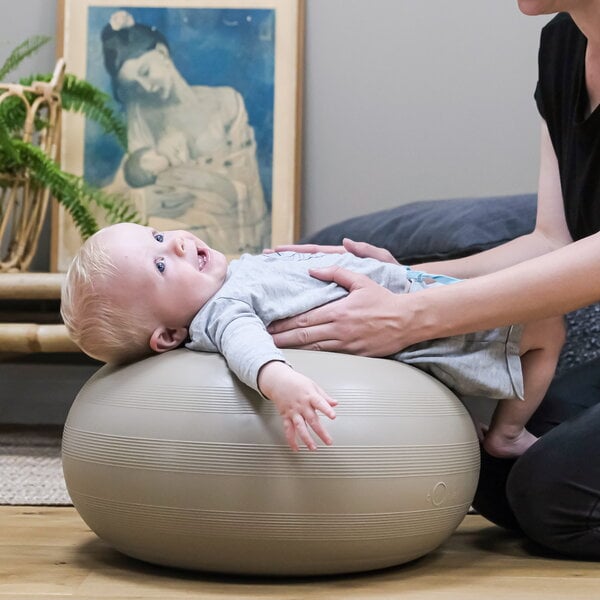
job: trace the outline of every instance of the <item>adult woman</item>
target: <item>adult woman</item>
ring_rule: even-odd
[[[427,265],[427,269],[469,279],[458,284],[409,297],[394,296],[362,277],[340,270],[315,274],[323,280],[333,280],[351,290],[348,298],[271,327],[278,345],[349,352],[383,357],[419,341],[562,314],[600,300],[600,62],[600,0],[518,0],[524,14],[549,14],[560,10],[569,11],[554,18],[543,30],[540,48],[540,69],[536,100],[543,119],[537,219],[535,231],[495,249],[465,259]],[[600,560],[600,383],[600,360],[570,373],[552,385],[544,403],[527,427],[535,434],[544,436],[514,463],[483,455],[481,480],[475,503],[482,513],[502,525],[521,528],[525,534],[545,547],[568,555]],[[346,248],[356,253],[390,259],[385,251],[349,242]]]
[[[259,176],[253,128],[248,124],[248,117],[242,96],[232,87],[190,86],[174,65],[166,38],[155,28],[135,22],[127,11],[116,11],[102,31],[102,40],[105,67],[111,78],[114,95],[125,106],[128,128],[128,153],[112,187],[116,191],[126,191],[135,197],[152,225],[162,229],[185,227],[225,253],[236,254],[245,251],[256,252],[263,248],[269,237],[268,213]]]

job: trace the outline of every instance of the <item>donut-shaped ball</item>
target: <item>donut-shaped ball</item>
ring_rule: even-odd
[[[369,570],[401,564],[431,552],[450,536],[467,512],[474,495],[479,471],[479,446],[472,420],[458,398],[438,381],[415,368],[390,360],[320,352],[286,350],[288,362],[316,382],[338,401],[335,421],[321,417],[333,438],[333,446],[295,453],[286,445],[281,418],[271,403],[238,381],[220,355],[179,349],[120,368],[104,366],[81,389],[68,415],[63,438],[63,469],[68,490],[79,515],[98,536],[126,555],[157,564],[188,569],[252,575],[318,575]]]

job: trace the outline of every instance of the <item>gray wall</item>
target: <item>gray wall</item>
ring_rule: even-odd
[[[428,0],[306,0],[306,26],[302,232],[309,233],[343,218],[420,199],[497,194],[534,191],[536,187],[539,120],[532,97],[535,81],[539,29],[548,19],[521,16],[514,0]],[[11,18],[0,20],[0,57],[7,53],[19,40],[36,33],[55,34],[57,0],[21,0],[11,3]],[[25,65],[23,72],[51,70],[54,60],[54,45]],[[47,232],[34,270],[47,268],[48,239]]]
[[[0,20],[0,63],[4,60],[17,44],[34,35],[45,35],[52,36],[52,41],[39,52],[22,63],[20,67],[12,73],[11,80],[15,80],[22,76],[28,76],[35,73],[47,73],[52,71],[55,63],[55,56],[56,48],[54,40],[56,30],[57,8],[57,0],[16,0],[10,2],[10,18],[6,17]],[[46,271],[49,267],[49,218],[41,236],[39,251],[31,266],[32,271]]]
[[[311,0],[307,4],[304,185],[303,228],[307,234],[339,219],[415,200],[535,191],[537,182],[539,119],[532,96],[537,76],[537,49],[540,28],[549,18],[525,17],[518,11],[515,0],[429,0]]]

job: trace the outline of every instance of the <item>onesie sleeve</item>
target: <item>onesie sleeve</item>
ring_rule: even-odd
[[[201,338],[205,336],[210,339],[216,350],[222,354],[226,360],[229,367],[243,383],[258,391],[258,374],[262,366],[274,360],[286,362],[284,355],[275,345],[263,322],[256,314],[251,306],[245,302],[239,300],[227,298],[220,298],[211,304],[208,314],[204,315],[204,332],[198,331],[197,323],[193,323],[190,332],[191,341],[185,346],[193,350],[206,350],[207,345]]]

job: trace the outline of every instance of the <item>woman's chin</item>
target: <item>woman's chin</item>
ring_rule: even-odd
[[[557,10],[553,7],[549,6],[548,2],[537,0],[518,0],[518,7],[521,12],[525,15],[530,16],[537,16],[547,14],[553,14]]]

